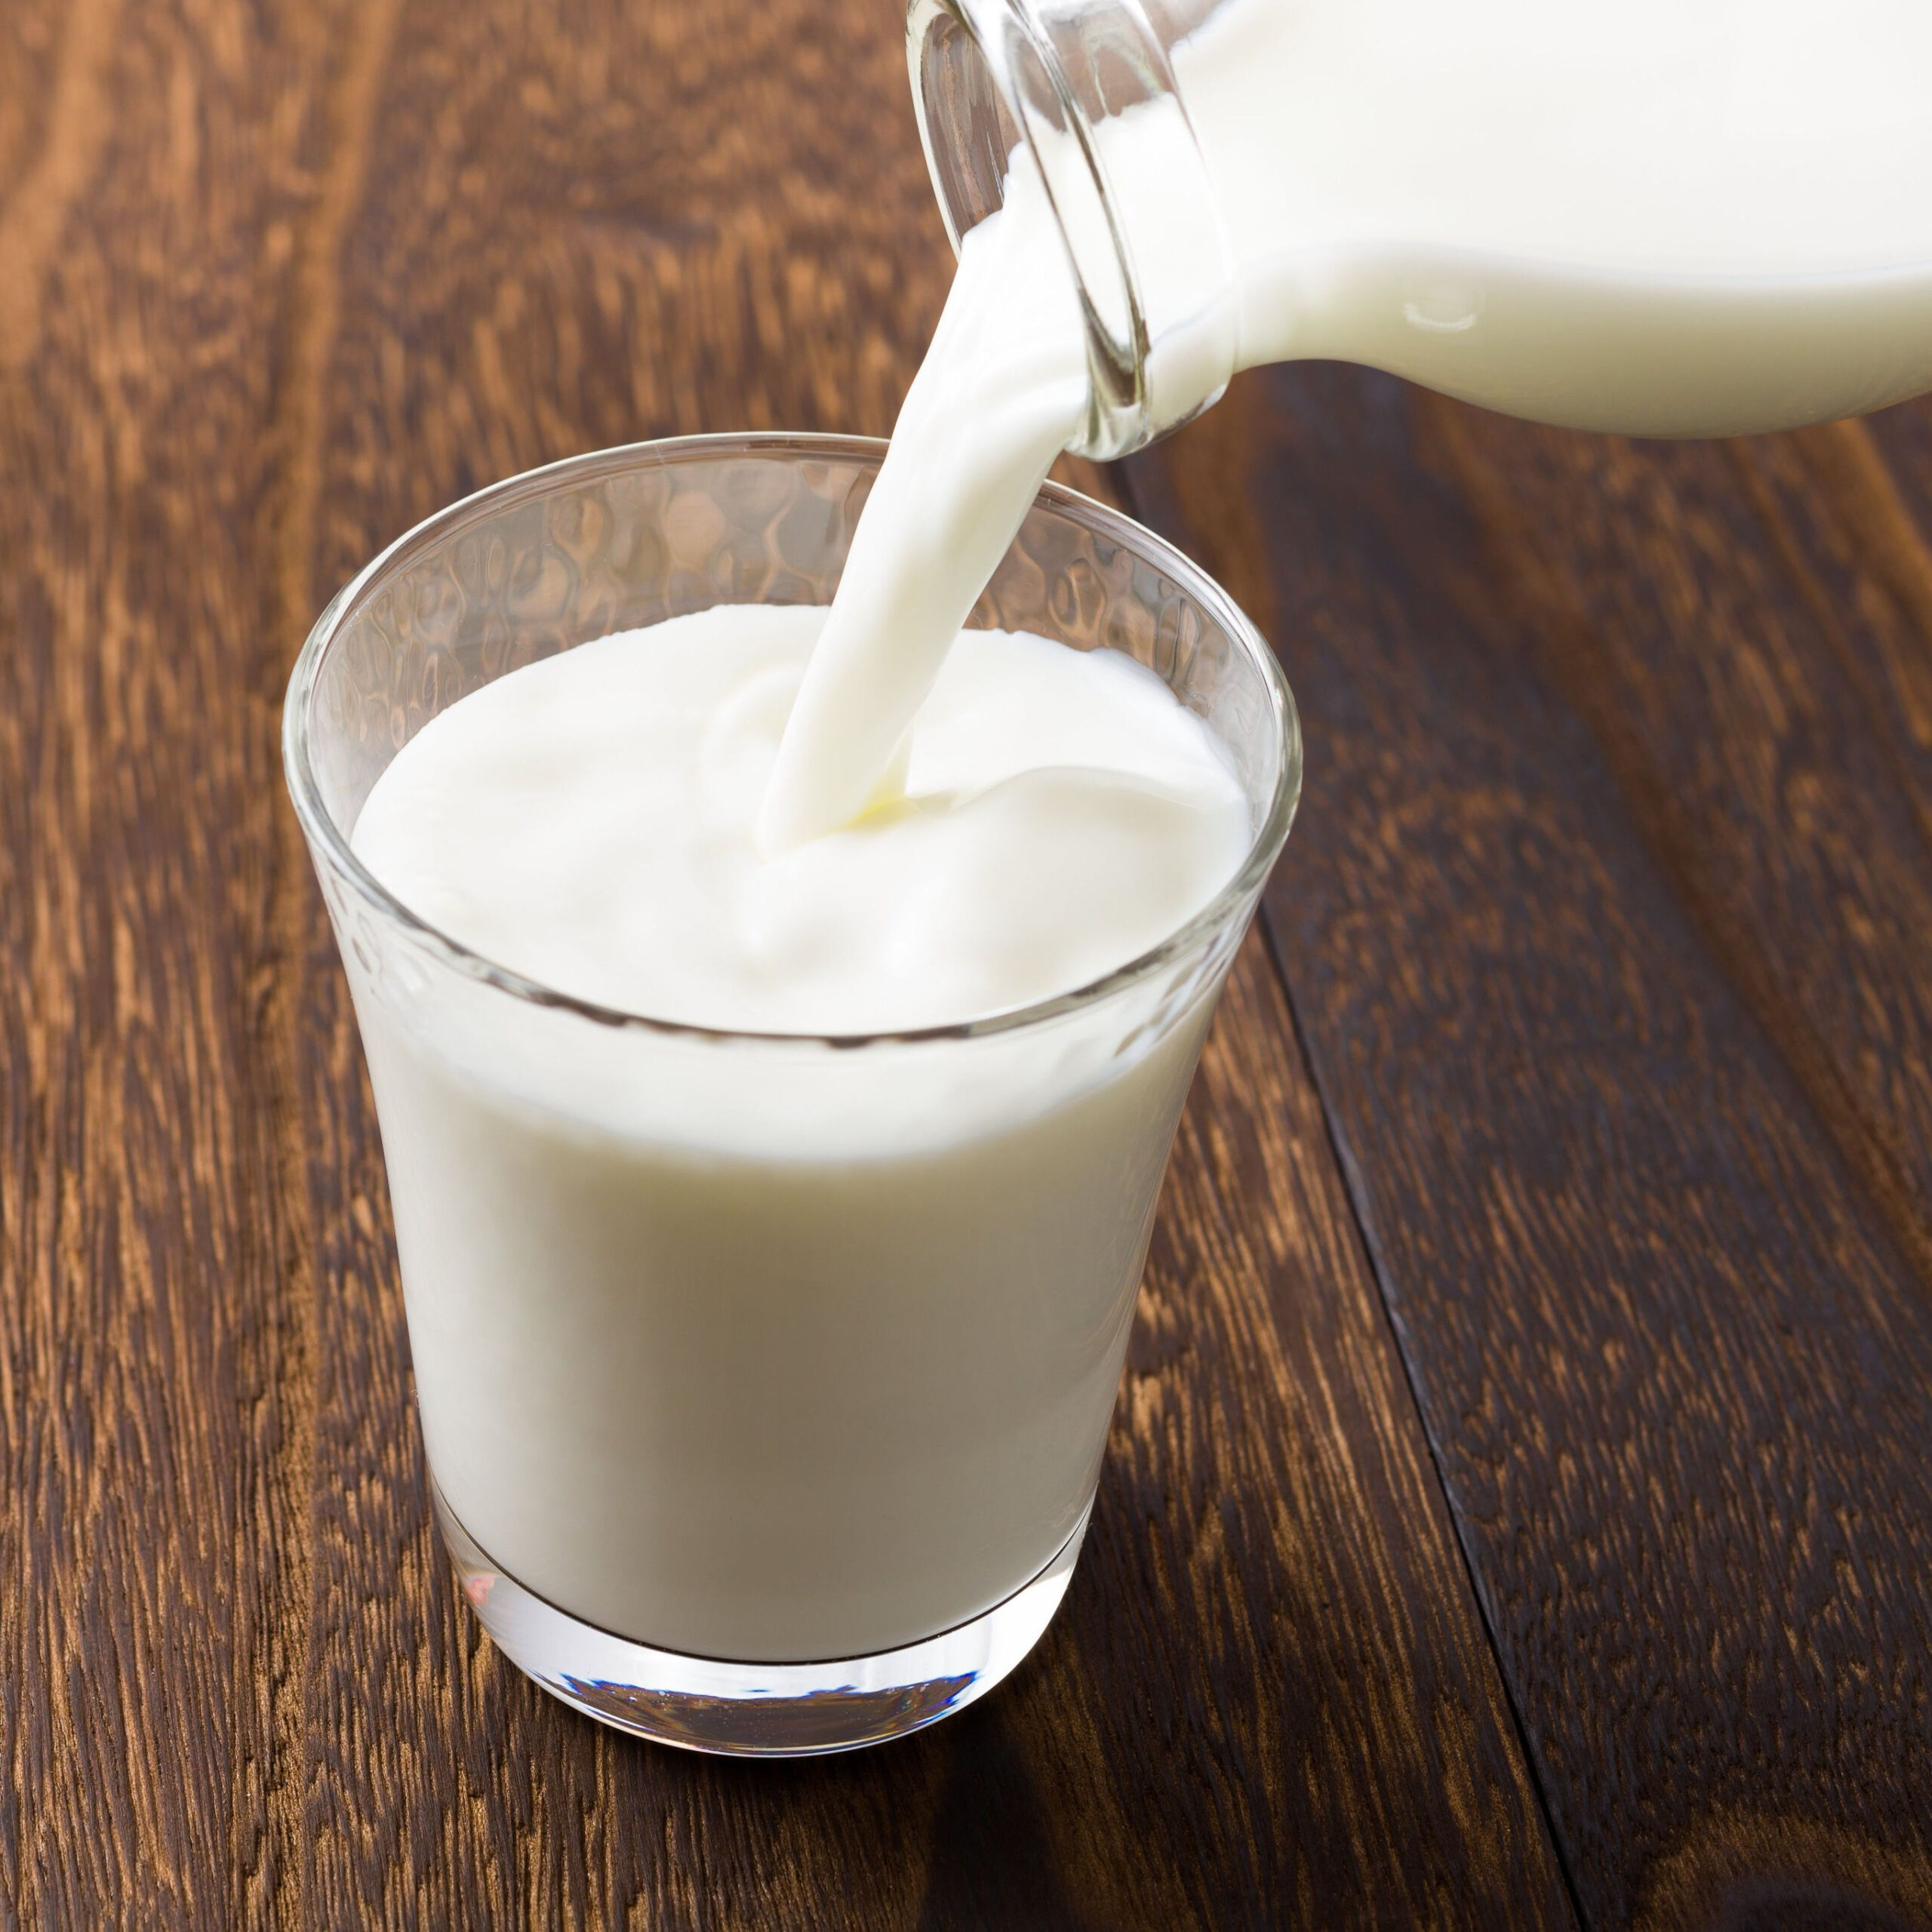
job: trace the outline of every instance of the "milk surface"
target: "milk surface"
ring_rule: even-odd
[[[780,737],[825,612],[810,607],[722,607],[586,644],[499,678],[430,721],[377,782],[354,830],[358,855],[413,910],[472,949],[549,987],[619,1011],[716,1029],[843,1035],[903,1031],[980,1018],[1076,989],[1149,949],[1202,909],[1238,867],[1251,832],[1244,796],[1207,730],[1150,671],[1112,651],[1081,653],[1035,636],[978,630],[960,636],[916,722],[895,795],[854,825],[769,860],[756,850],[753,826]]]
[[[1149,380],[1158,418],[1177,420],[1211,394],[1223,367],[1209,351],[1232,330],[1237,368],[1310,356],[1363,361],[1508,412],[1565,425],[1648,434],[1714,435],[1776,428],[1873,408],[1932,386],[1932,11],[1921,0],[1638,0],[1619,5],[1540,0],[1223,0],[1172,52],[1177,85],[1214,185],[1219,235],[1171,191],[1187,131],[1171,103],[1141,106],[1101,124],[1100,150],[1152,312]],[[912,390],[780,757],[760,832],[775,853],[844,822],[893,783],[895,750],[960,624],[1058,452],[1081,428],[1087,388],[1083,340],[1071,278],[1039,176],[1023,148],[1012,157],[1003,209],[965,237],[946,310]]]

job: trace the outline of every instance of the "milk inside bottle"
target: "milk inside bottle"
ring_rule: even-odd
[[[1770,429],[1876,407],[1932,386],[1932,11],[1911,0],[1149,0],[1145,7],[1100,0],[917,0],[910,17],[915,88],[936,186],[957,240],[996,208],[1059,227],[1078,275],[1097,356],[1143,365],[1075,434],[1093,454],[1112,454],[1197,408],[1235,369],[1311,355],[1368,363],[1520,416],[1629,434],[1715,435]]]

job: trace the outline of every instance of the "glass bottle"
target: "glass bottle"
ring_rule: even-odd
[[[1384,6],[1363,16],[1281,0],[910,0],[908,60],[928,168],[954,244],[1004,202],[1009,158],[1023,142],[1036,162],[1074,273],[1086,331],[1091,398],[1075,451],[1101,460],[1126,454],[1208,407],[1238,368],[1294,356],[1352,360],[1535,421],[1639,435],[1730,435],[1853,415],[1932,389],[1932,126],[1914,104],[1932,78],[1932,20],[1894,0],[1860,0],[1828,23],[1666,0],[1638,0],[1594,23],[1498,3],[1447,23],[1435,10]],[[1342,155],[1311,149],[1337,187],[1387,162],[1399,190],[1363,233],[1340,226],[1257,250],[1254,215],[1281,206],[1310,108],[1325,109],[1305,34],[1366,20],[1393,38],[1340,75],[1355,144]],[[1767,93],[1752,102],[1758,146],[1726,149],[1723,88],[1772,57],[1804,82],[1807,113],[1794,119]],[[1266,125],[1232,127],[1223,100],[1205,100],[1188,37],[1232,20],[1244,33],[1241,113]],[[1518,127],[1525,103],[1551,115],[1548,145],[1589,155],[1598,216],[1567,218],[1565,178]],[[1509,234],[1510,203],[1544,181],[1558,214],[1535,233]],[[1463,141],[1494,163],[1488,175],[1454,174]],[[1688,61],[1669,36],[1703,32],[1706,66]],[[1669,246],[1678,208],[1700,209],[1707,249],[1693,223]],[[1139,152],[1151,112],[1161,120],[1157,167]],[[1571,35],[1561,64],[1535,45],[1543,32]],[[1677,103],[1654,140],[1645,118],[1660,100]],[[1698,187],[1677,195],[1672,173],[1695,162]],[[1385,78],[1404,63],[1412,92],[1384,91]],[[1629,93],[1626,64],[1636,59],[1650,94]],[[1615,26],[1617,43],[1599,62],[1592,36]],[[1424,120],[1442,137],[1434,152],[1417,135]],[[1620,255],[1608,236],[1620,218],[1630,241]],[[1123,117],[1138,109],[1134,140],[1119,139]],[[1785,218],[1810,196],[1807,226]]]

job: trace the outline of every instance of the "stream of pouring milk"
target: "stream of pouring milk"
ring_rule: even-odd
[[[1850,414],[1932,386],[1932,13],[1923,0],[1227,0],[1173,51],[1172,66],[1211,175],[1234,275],[1238,368],[1301,357],[1340,357],[1392,370],[1449,392],[1538,420],[1637,433],[1730,434]],[[957,629],[1084,411],[1084,352],[1072,291],[1037,171],[1017,152],[1002,210],[967,236],[943,320],[911,392],[782,750],[760,828],[767,851],[786,850],[849,820],[892,783],[894,754]],[[1168,420],[1190,408],[1187,289],[1202,277],[1198,217],[1162,192],[1180,124],[1171,104],[1152,104],[1103,124],[1103,152],[1145,283],[1181,312],[1158,343],[1150,383]]]

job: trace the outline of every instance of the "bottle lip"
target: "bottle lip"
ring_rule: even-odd
[[[1140,103],[1164,102],[1176,112],[1193,162],[1202,222],[1217,236],[1220,229],[1205,170],[1163,45],[1134,0],[909,0],[907,57],[922,147],[955,252],[964,233],[1002,204],[1008,156],[1023,139],[1038,167],[1073,275],[1087,336],[1090,401],[1083,432],[1069,447],[1082,456],[1104,461],[1126,454],[1204,407],[1232,373],[1232,347],[1217,384],[1161,418],[1150,385],[1149,361],[1155,347],[1146,286],[1136,264],[1130,217],[1107,171],[1099,123]]]

